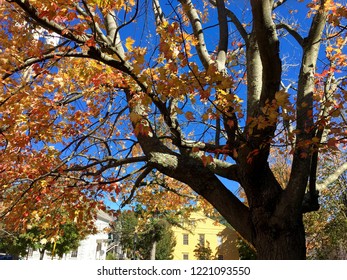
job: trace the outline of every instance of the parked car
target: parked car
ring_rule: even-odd
[[[14,259],[13,256],[5,253],[0,253],[0,260],[13,260]]]

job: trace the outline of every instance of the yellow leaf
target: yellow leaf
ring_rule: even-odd
[[[130,37],[129,36],[126,40],[126,41],[125,45],[128,51],[132,51],[133,49],[133,45],[135,41],[135,40]]]
[[[221,89],[217,89],[217,92],[221,95],[225,96],[228,95],[228,92],[224,91],[226,90]]]
[[[326,52],[330,53],[334,50],[332,46],[330,46],[330,45],[326,47]]]

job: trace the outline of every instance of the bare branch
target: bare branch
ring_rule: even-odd
[[[284,4],[284,3],[288,1],[286,0],[279,0],[275,2],[274,1],[272,8],[273,10]]]
[[[279,43],[276,31],[276,28],[272,18],[272,9],[270,1],[258,1],[254,0],[251,1],[254,18],[254,29],[256,34],[256,38],[263,67],[263,87],[260,102],[260,106],[264,106],[266,100],[273,100],[275,93],[279,90],[281,79],[281,75],[282,69],[281,64],[281,60],[279,56]]]
[[[138,157],[120,159],[117,159],[113,157],[106,157],[101,160],[97,160],[97,159],[92,163],[84,165],[74,165],[66,170],[67,172],[76,171],[80,171],[87,170],[87,169],[103,163],[107,163],[107,165],[104,165],[102,169],[104,171],[108,169],[117,167],[125,164],[129,164],[134,163],[147,161],[148,158],[145,156],[142,156]]]
[[[343,164],[336,169],[333,174],[329,175],[322,183],[316,184],[316,186],[317,190],[321,190],[325,189],[331,184],[335,182],[343,173],[347,171],[347,162]]]
[[[247,81],[251,80],[254,76],[257,80],[261,80],[261,89],[259,83],[253,82],[249,88],[248,97],[251,97],[251,103],[247,108],[248,117],[253,117],[257,118],[260,115],[267,115],[263,109],[269,100],[273,100],[280,87],[282,68],[279,52],[279,42],[274,22],[272,16],[272,1],[263,1],[251,0],[253,19],[253,28],[247,48],[247,58],[251,59],[247,66],[248,73],[252,76]],[[261,152],[254,163],[256,166],[263,166],[268,159],[270,144],[263,145],[265,142],[269,143],[269,139],[273,138],[276,128],[276,121],[264,128],[253,132],[249,135],[252,139],[248,140],[252,143],[250,146],[260,148]]]
[[[247,119],[257,115],[262,88],[263,84],[262,77],[263,69],[256,37],[254,31],[252,33],[247,41],[246,47],[247,69],[247,83],[248,87],[247,92]]]
[[[89,38],[89,37],[85,35],[83,36],[75,34],[72,30],[67,29],[63,26],[53,21],[47,19],[47,17],[40,17],[39,13],[35,8],[35,7],[30,4],[29,1],[23,0],[12,0],[14,1],[11,1],[16,3],[26,12],[29,17],[33,19],[36,23],[45,29],[49,31],[53,31],[61,36],[73,41],[77,43],[84,44]]]
[[[154,13],[157,26],[165,20],[165,18],[159,2],[158,0],[153,0],[152,3],[152,5]]]
[[[86,54],[78,52],[56,52],[54,53],[43,55],[40,57],[35,57],[27,59],[23,64],[17,67],[8,73],[4,74],[2,77],[3,80],[22,70],[35,64],[38,63],[54,58],[55,59],[63,57],[89,57]]]
[[[191,0],[180,0],[178,1],[182,4],[183,8],[187,15],[189,19],[193,29],[194,34],[198,41],[197,50],[200,59],[206,70],[212,62],[212,60],[207,50],[202,26],[201,21],[195,8]]]
[[[118,25],[116,21],[116,16],[114,12],[115,11],[111,11],[109,12],[108,12],[105,18],[105,24],[107,35],[107,42],[109,42],[109,45],[112,46],[112,49],[120,59],[121,61],[125,61],[125,54],[121,39],[119,32],[117,32],[118,28]]]
[[[293,37],[299,44],[302,48],[304,45],[304,38],[293,28],[289,25],[283,22],[276,25],[277,30],[278,29],[285,29],[289,34],[293,36]]]
[[[217,149],[224,147],[222,146],[217,146],[214,144],[207,143],[199,141],[195,141],[191,140],[182,139],[181,144],[182,147],[185,148],[190,148],[188,149],[196,148],[202,151],[213,151]]]
[[[115,32],[115,35],[113,39],[113,45],[116,45],[116,42],[118,38],[118,34],[120,30],[121,29],[128,25],[134,21],[135,21],[139,11],[139,3],[140,1],[139,0],[137,1],[136,2],[135,12],[133,16],[129,21],[125,22],[119,26],[117,28]]]
[[[226,10],[224,0],[216,0],[217,8],[218,12],[219,32],[219,43],[218,48],[217,61],[216,59],[218,71],[224,71],[225,69],[225,64],[227,56],[228,44],[228,26],[226,14]]]
[[[228,18],[230,18],[233,23],[242,37],[245,42],[247,42],[248,38],[248,35],[245,29],[242,24],[238,18],[235,14],[234,12],[233,12],[229,9],[225,8],[226,14]],[[215,0],[211,0],[209,1],[213,6],[217,6],[217,4]]]
[[[131,191],[129,196],[123,201],[120,207],[121,208],[123,208],[125,205],[130,204],[134,196],[136,191],[140,186],[142,182],[153,169],[148,167],[145,168],[145,169],[139,176],[136,180],[134,185]]]

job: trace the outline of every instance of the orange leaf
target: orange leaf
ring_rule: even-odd
[[[206,156],[204,154],[201,158],[204,166],[206,167],[207,165],[213,162],[213,157],[210,155]]]

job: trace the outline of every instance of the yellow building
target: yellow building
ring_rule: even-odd
[[[227,260],[232,260],[239,259],[239,256],[236,244],[237,235],[235,231],[207,217],[201,212],[191,213],[190,221],[183,224],[183,228],[177,227],[172,228],[175,234],[176,240],[176,244],[173,255],[173,260],[196,260],[194,251],[199,243],[205,247],[209,246],[212,251],[212,259]]]

